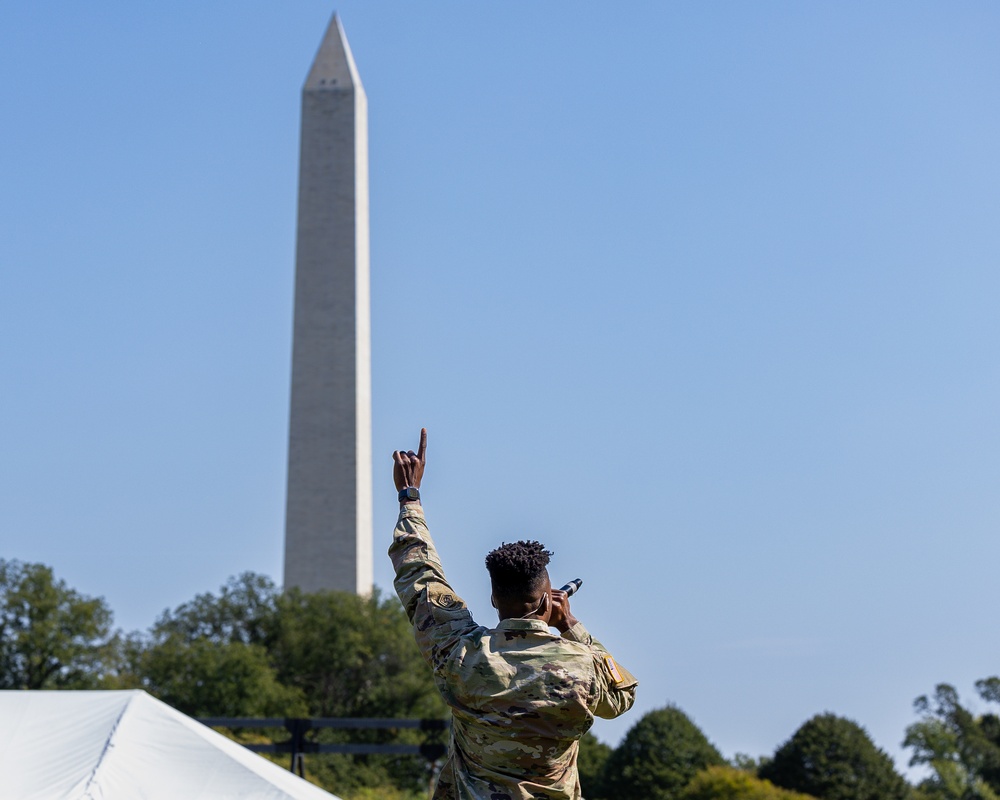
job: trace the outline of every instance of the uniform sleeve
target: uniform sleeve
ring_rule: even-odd
[[[389,552],[395,572],[394,586],[412,625],[419,650],[436,674],[440,673],[453,651],[463,639],[478,628],[465,603],[453,590],[448,583],[425,521],[422,508],[416,503],[402,505]]]
[[[628,670],[617,664],[612,656],[600,642],[592,637],[582,623],[578,623],[561,635],[566,638],[589,646],[593,653],[597,680],[591,709],[596,716],[607,719],[615,718],[629,710],[633,705],[638,681]]]

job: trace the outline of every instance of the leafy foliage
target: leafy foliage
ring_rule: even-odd
[[[385,784],[372,787],[363,787],[347,791],[339,790],[343,800],[427,800],[427,791],[419,791],[405,790]]]
[[[629,730],[624,739],[607,760],[602,774],[603,790],[607,800],[673,800],[696,774],[708,766],[724,764],[722,756],[684,712],[673,705],[662,709],[648,712]]]
[[[217,594],[205,593],[161,616],[144,641],[130,641],[133,681],[175,707],[194,716],[272,717],[444,717],[447,710],[416,647],[410,626],[395,598],[383,599],[376,593],[366,598],[343,592],[304,593],[294,590],[283,593],[266,577],[247,573],[229,581]],[[419,758],[372,755],[314,755],[307,758],[307,777],[346,798],[370,790],[386,797],[406,797],[427,787],[428,766]],[[315,740],[328,743],[419,743],[424,735],[417,731],[365,731],[319,730]]]
[[[756,775],[763,766],[770,762],[771,758],[767,756],[754,757],[745,753],[737,752],[731,760],[731,766],[741,771]]]
[[[174,707],[192,716],[306,716],[306,705],[300,692],[280,684],[263,646],[238,643],[216,643],[206,639],[185,642],[175,637],[171,637],[146,651],[141,661],[142,678],[148,691]]]
[[[369,599],[342,592],[302,593],[293,589],[277,598],[274,623],[269,628],[266,640],[280,682],[302,694],[310,716],[442,718],[448,712],[417,649],[410,625],[395,598],[382,599],[376,591]],[[321,785],[332,787],[344,797],[372,786],[394,786],[410,792],[426,788],[429,776],[425,762],[413,757],[328,755],[309,758],[309,769]],[[324,730],[317,739],[324,742],[384,743],[419,743],[424,735],[416,731],[344,731]]]
[[[578,768],[583,796],[589,800],[599,800],[604,797],[602,773],[605,764],[613,751],[610,746],[600,741],[592,734],[588,732],[581,739],[579,745]]]
[[[914,749],[910,764],[931,766],[934,775],[919,786],[924,795],[935,800],[997,800],[1000,796],[1000,719],[993,713],[978,717],[960,704],[957,691],[947,683],[936,686],[933,700],[923,695],[915,701],[915,709],[922,719],[907,728],[904,746]],[[985,702],[1000,703],[1000,678],[993,677],[977,681],[976,690]]]
[[[147,640],[137,642],[132,666],[139,685],[174,707],[193,716],[303,716],[307,714],[306,702],[299,691],[281,684],[265,643],[268,629],[273,627],[277,606],[278,591],[270,579],[248,573],[229,581],[218,596],[204,594],[170,612],[165,612],[153,627]]]
[[[116,637],[111,633],[112,614],[102,598],[86,597],[67,587],[64,581],[55,579],[51,568],[41,564],[28,564],[0,559],[0,689],[21,689],[96,688],[102,685],[115,653]]]
[[[249,572],[230,579],[217,596],[207,593],[196,596],[191,602],[183,604],[172,612],[164,612],[151,630],[154,638],[157,642],[173,636],[188,642],[201,639],[220,644],[263,644],[275,613],[280,592],[268,577]]]
[[[720,766],[711,766],[697,774],[679,795],[680,800],[811,800],[810,796],[778,787],[768,781],[760,779],[740,769]]]
[[[863,728],[853,721],[829,713],[815,716],[802,725],[790,739],[777,750],[772,761],[762,767],[758,776],[782,787],[813,795],[822,800],[904,800],[910,796],[911,788],[896,771],[889,756],[877,748]]]
[[[369,599],[343,592],[321,592],[306,594],[293,589],[277,598],[274,620],[268,631],[266,642],[281,683],[299,690],[306,699],[309,711],[313,716],[400,717],[442,717],[447,710],[417,649],[410,625],[395,598],[382,600],[376,590]]]

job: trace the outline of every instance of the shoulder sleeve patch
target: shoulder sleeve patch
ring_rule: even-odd
[[[605,665],[616,684],[616,685],[620,685],[624,683],[624,679],[616,663],[611,655],[604,655],[603,658]]]
[[[463,600],[455,594],[451,587],[444,585],[433,585],[427,589],[427,599],[432,613],[438,622],[450,621],[468,616],[467,606]]]

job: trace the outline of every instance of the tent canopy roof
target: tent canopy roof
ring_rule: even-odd
[[[5,797],[30,800],[210,800],[340,800],[325,791],[257,755],[140,690],[130,691],[0,691],[0,769]]]

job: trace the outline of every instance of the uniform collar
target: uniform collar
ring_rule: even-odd
[[[509,618],[499,622],[497,630],[530,630],[544,632],[549,632],[549,627],[544,621],[537,619]]]

